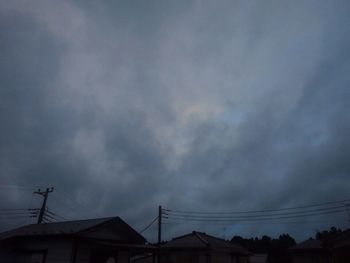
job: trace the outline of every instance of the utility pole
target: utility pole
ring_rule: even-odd
[[[53,192],[54,188],[55,187],[50,187],[52,188],[47,188],[46,191],[41,191],[41,189],[37,189],[39,190],[33,193],[36,194],[40,195],[44,197],[43,201],[42,206],[39,213],[38,218],[37,224],[41,224],[43,220],[44,212],[45,214],[47,200],[48,196],[49,193]]]
[[[344,204],[345,207],[347,211],[349,219],[348,220],[350,223],[350,212],[349,208],[350,204]]]
[[[162,206],[159,206],[158,213],[158,245],[162,244],[161,243],[161,238],[162,222]]]
[[[159,251],[158,249],[157,259],[157,263],[161,263],[161,245],[162,237],[161,239],[162,229],[162,206],[159,206],[158,211],[158,247]]]

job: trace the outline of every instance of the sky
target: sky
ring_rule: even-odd
[[[0,0],[0,209],[41,207],[42,197],[31,193],[38,188],[55,187],[48,200],[48,209],[67,219],[119,216],[139,231],[157,216],[159,205],[174,210],[219,212],[276,209],[337,200],[349,199],[350,175],[350,73],[350,32],[349,1],[276,1],[225,0],[213,1],[136,1]],[[300,240],[331,226],[349,228],[347,213],[269,222],[220,224],[200,222],[166,222],[163,227],[164,240],[196,229],[225,238],[240,235],[247,237],[266,235],[275,236],[287,232]],[[0,231],[30,222],[34,219],[0,219]],[[157,229],[155,224],[142,234],[151,241],[155,241]]]

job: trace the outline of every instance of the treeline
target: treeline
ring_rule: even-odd
[[[257,237],[253,238],[243,238],[240,236],[234,236],[231,240],[231,242],[238,244],[246,248],[251,252],[258,254],[268,254],[268,262],[272,263],[277,262],[290,262],[290,258],[289,254],[288,249],[296,244],[295,239],[288,234],[283,234],[276,238],[272,238],[265,235],[260,238]],[[335,237],[343,232],[341,229],[332,227],[328,230],[318,231],[313,238],[324,241]]]
[[[250,238],[246,239],[239,236],[234,236],[231,241],[232,242],[241,245],[247,249],[251,252],[255,253],[268,254],[268,262],[274,263],[275,262],[286,262],[286,263],[290,262],[290,257],[288,251],[289,247],[296,245],[295,239],[288,234],[283,234],[275,239],[265,235],[261,238],[255,237],[257,238]]]
[[[315,236],[315,240],[316,239],[323,241],[324,241],[335,238],[337,236],[343,232],[341,229],[335,227],[331,227],[330,230],[325,230],[321,232],[318,231]]]

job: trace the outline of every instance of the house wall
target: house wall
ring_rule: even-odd
[[[240,255],[234,254],[215,254],[211,255],[211,262],[209,263],[249,263],[249,256]]]
[[[248,256],[244,256],[232,254],[213,254],[211,257],[211,263],[249,263],[249,258]]]
[[[266,263],[267,257],[269,255],[265,254],[253,254],[255,255],[251,255],[249,258],[249,262],[252,263]]]
[[[333,259],[332,263],[349,263],[350,261],[350,247],[345,247],[347,248],[339,249],[335,249],[333,252]]]
[[[243,255],[237,257],[238,259],[238,263],[250,263],[250,257],[248,256],[241,256]]]
[[[3,244],[0,248],[0,263],[42,263],[45,257],[45,263],[71,263],[74,246],[76,246],[75,263],[96,263],[92,255],[92,251],[98,251],[94,254],[98,256],[97,263],[105,263],[110,256],[116,257],[116,263],[129,263],[129,251],[117,251],[116,249],[108,248],[103,249],[101,257],[99,257],[98,249],[90,243],[83,242],[81,241],[75,244],[73,241],[68,239],[39,238],[37,239],[28,239],[19,241],[12,243],[7,248]]]
[[[221,255],[223,254],[215,255],[215,254],[211,256],[211,263],[237,263],[236,257],[234,257],[230,255]]]
[[[129,253],[126,251],[120,251],[118,254],[118,263],[129,263]]]
[[[126,250],[119,250],[115,248],[109,247],[96,247],[95,245],[87,243],[83,243],[78,246],[78,248],[76,262],[74,263],[105,263],[110,259],[114,259],[116,263],[129,263],[130,260],[129,256],[130,258],[129,252]]]
[[[0,257],[1,261],[0,262],[3,263],[13,263],[15,256],[11,251],[11,250],[6,247],[7,246],[1,245],[0,246]]]
[[[190,252],[188,251],[184,252],[178,251],[180,252],[173,252],[169,254],[167,254],[167,258],[170,259],[171,262],[178,263],[206,263],[206,257],[205,253],[201,252]]]
[[[328,256],[328,255],[320,253],[321,254],[315,253],[305,253],[301,254],[296,254],[292,255],[292,262],[295,263],[329,263],[331,262]]]
[[[171,258],[176,261],[173,262],[180,263],[187,263],[191,262],[195,263],[199,263],[199,255],[195,253],[177,253],[171,257]]]
[[[46,258],[45,263],[69,263],[71,255],[72,241],[68,240],[39,239],[35,240],[32,239],[24,241],[18,243],[16,248],[27,252],[20,253],[16,253],[15,262],[25,263],[30,262],[37,263],[35,262],[41,263],[44,256],[44,252],[46,249]]]
[[[76,244],[76,252],[75,263],[89,263],[90,261],[91,252],[90,254],[91,247],[92,246],[88,244],[83,242],[79,242],[77,243]]]
[[[171,262],[178,263],[248,263],[248,257],[244,256],[233,255],[226,253],[215,253],[209,254],[206,252],[190,252],[188,251],[184,252],[173,252],[167,255]]]

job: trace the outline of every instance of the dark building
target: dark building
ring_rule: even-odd
[[[128,263],[133,252],[146,250],[145,238],[138,233],[124,221],[117,216],[112,218],[106,218],[39,224],[32,224],[8,231],[0,234],[0,263],[96,263]]]
[[[348,229],[336,237],[332,239],[325,242],[325,245],[331,249],[332,253],[332,263],[349,263],[350,261],[350,229]]]
[[[330,263],[331,261],[331,254],[330,250],[326,247],[325,247],[323,242],[319,240],[311,238],[309,239],[304,241],[296,245],[291,248],[290,249],[291,254],[293,263]]]
[[[323,240],[309,239],[295,246],[290,249],[291,255],[292,255],[293,263],[350,263],[350,228],[334,238]]]
[[[193,231],[192,233],[174,238],[162,246],[161,250],[162,258],[162,263],[169,263],[167,262],[176,263],[245,263],[249,262],[249,254],[247,250],[240,246],[232,243],[223,239],[212,236],[205,233]]]

